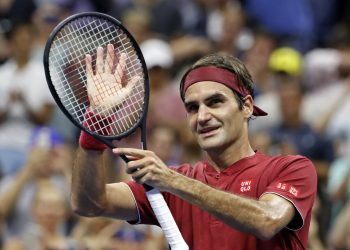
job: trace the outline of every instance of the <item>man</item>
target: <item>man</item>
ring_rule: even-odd
[[[85,133],[81,134],[80,141],[81,145],[73,171],[72,194],[72,205],[76,213],[85,216],[107,216],[126,220],[132,223],[158,224],[147,200],[142,184],[147,184],[162,191],[165,199],[184,238],[191,250],[236,249],[307,249],[307,237],[312,207],[316,191],[316,175],[314,167],[309,160],[301,156],[267,156],[252,149],[248,139],[248,122],[252,116],[267,115],[264,111],[253,105],[253,85],[251,77],[243,64],[238,60],[228,55],[213,54],[199,60],[183,77],[180,90],[186,108],[188,124],[202,149],[207,152],[207,160],[201,161],[194,165],[184,164],[176,168],[168,168],[152,151],[128,148],[119,148],[112,151],[117,154],[124,154],[131,160],[127,165],[127,172],[133,177],[133,182],[106,184],[103,166],[101,162],[103,146]],[[97,65],[103,66],[103,54],[100,49],[97,53]],[[91,68],[91,57],[87,55],[87,64],[88,74],[93,74]],[[129,83],[125,88],[126,93],[130,88]]]

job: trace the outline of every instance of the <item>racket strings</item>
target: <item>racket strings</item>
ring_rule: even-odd
[[[72,116],[82,124],[85,111],[89,105],[89,101],[87,89],[86,65],[85,60],[86,54],[92,55],[92,65],[96,66],[97,62],[96,53],[96,48],[101,47],[106,48],[109,43],[115,46],[114,52],[117,57],[125,53],[126,55],[126,65],[123,72],[117,72],[116,60],[114,60],[112,65],[102,65],[111,67],[109,70],[114,78],[114,85],[104,84],[102,77],[95,69],[94,78],[101,82],[92,83],[99,88],[98,102],[103,103],[106,96],[120,95],[127,82],[131,81],[133,77],[140,76],[123,103],[116,107],[106,104],[100,112],[109,117],[113,117],[113,120],[94,122],[90,125],[97,134],[105,135],[108,130],[111,136],[121,134],[132,128],[140,119],[142,115],[145,95],[144,82],[144,76],[141,63],[129,38],[123,31],[108,21],[91,18],[81,18],[67,24],[60,32],[55,39],[49,56],[50,66],[50,72],[53,84],[63,104]],[[122,86],[117,86],[118,80]],[[106,71],[106,67],[102,70]]]

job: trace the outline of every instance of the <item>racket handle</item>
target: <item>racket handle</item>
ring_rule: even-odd
[[[165,201],[164,198],[158,189],[153,189],[146,192],[148,199],[155,214],[159,223],[172,250],[188,250],[189,248],[184,240],[170,211],[170,210]]]

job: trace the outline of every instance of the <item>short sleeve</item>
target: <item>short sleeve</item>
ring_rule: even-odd
[[[133,194],[137,208],[139,216],[139,219],[136,221],[128,221],[128,223],[133,224],[142,224],[159,225],[158,223],[155,215],[147,198],[147,196],[145,190],[143,186],[133,181],[127,181],[126,183],[129,187]]]
[[[270,193],[276,194],[286,199],[292,203],[296,209],[298,213],[288,225],[287,228],[294,230],[298,230],[302,228],[306,217],[311,211],[317,191],[317,177],[315,168],[311,161],[304,157],[298,156],[293,157],[286,157],[282,158],[280,163],[276,167],[279,172],[263,194]]]

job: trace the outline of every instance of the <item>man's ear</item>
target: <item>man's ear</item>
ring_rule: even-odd
[[[242,111],[243,111],[245,116],[247,119],[251,117],[253,114],[253,99],[251,95],[248,95],[243,98],[243,107]]]

